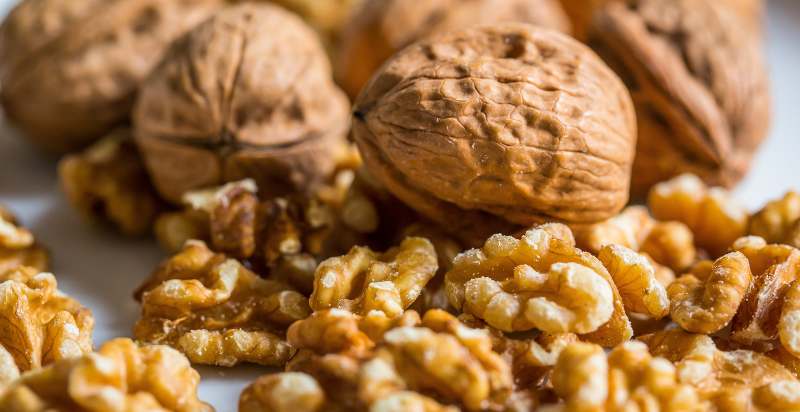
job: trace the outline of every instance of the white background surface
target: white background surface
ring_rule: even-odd
[[[0,118],[0,202],[10,207],[52,253],[53,267],[61,289],[92,309],[96,320],[94,339],[96,346],[114,337],[130,335],[132,327],[139,314],[139,307],[131,296],[132,292],[164,256],[150,239],[137,240],[125,239],[104,228],[88,226],[66,203],[57,186],[56,160],[39,153],[6,127]],[[751,208],[760,207],[766,200],[778,197],[790,188],[800,188],[800,0],[771,0],[767,25],[767,44],[773,87],[774,110],[773,127],[770,140],[762,146],[752,172],[737,191],[737,198]],[[222,412],[236,410],[239,395],[244,386],[268,369],[255,366],[229,368],[198,367],[203,377],[199,396]],[[0,16],[4,16],[15,0],[0,0]]]

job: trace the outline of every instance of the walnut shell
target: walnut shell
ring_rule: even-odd
[[[222,0],[94,0],[74,1],[52,0],[25,0],[14,9],[0,28],[0,73],[2,105],[8,117],[34,142],[47,149],[59,152],[75,149],[102,136],[127,119],[137,86],[162,56],[163,52],[174,39],[215,11]]]
[[[626,204],[636,137],[635,115],[630,97],[622,82],[592,51],[566,35],[520,23],[504,23],[439,35],[414,44],[394,56],[371,81],[356,102],[353,134],[370,172],[401,200],[472,243],[492,233],[509,232],[516,225],[531,225],[540,221],[593,222],[614,216]]]
[[[641,195],[655,183],[686,172],[698,175],[709,184],[731,186],[745,175],[754,153],[768,131],[770,103],[767,77],[756,37],[741,28],[741,20],[727,5],[716,0],[630,0],[609,3],[597,13],[589,42],[625,80],[631,91],[637,111],[639,126],[639,139],[632,183],[634,194]]]
[[[313,186],[333,171],[335,160],[334,151],[340,147],[349,122],[348,101],[342,92],[333,84],[329,62],[317,35],[295,15],[271,4],[243,4],[222,11],[196,28],[174,45],[164,60],[143,85],[133,113],[136,139],[156,188],[166,199],[177,203],[185,191],[249,177],[255,178],[261,194],[280,194]]]
[[[353,99],[382,63],[396,52],[427,35],[465,28],[476,25],[508,21],[529,23],[564,32],[570,32],[570,26],[565,13],[556,0],[369,0],[352,16],[343,33],[337,57],[336,72],[337,80]]]
[[[593,16],[596,10],[612,0],[561,0],[562,6],[569,17],[573,27],[573,33],[574,37],[580,40],[586,40],[588,30],[590,28]]]

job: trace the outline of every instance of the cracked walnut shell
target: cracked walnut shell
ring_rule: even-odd
[[[32,233],[27,229],[21,226],[14,215],[0,204],[0,275],[23,266],[35,268],[36,270],[43,271],[47,270],[49,266],[49,256],[43,247],[36,242]]]
[[[337,55],[336,74],[339,82],[352,98],[356,97],[361,89],[386,60],[405,47],[427,36],[484,24],[507,22],[530,23],[541,27],[569,33],[569,22],[557,0],[367,0],[349,20],[343,32]]]
[[[90,0],[65,2],[57,0],[24,0],[12,11],[0,27],[0,73],[2,104],[6,115],[34,142],[47,149],[60,152],[76,149],[102,136],[127,120],[139,85],[161,58],[164,51],[172,41],[217,10],[223,3],[219,0]]]
[[[0,410],[20,412],[66,411],[83,412],[97,411],[112,412],[212,412],[213,408],[197,398],[197,389],[200,377],[184,356],[169,347],[157,345],[139,347],[129,339],[115,339],[105,344],[96,352],[73,358],[62,360],[42,369],[25,374],[0,395]]]
[[[283,366],[295,352],[281,336],[281,330],[293,322],[307,317],[310,313],[306,297],[280,282],[262,279],[236,261],[210,251],[202,241],[188,241],[181,252],[163,263],[137,292],[142,301],[142,316],[133,329],[137,340],[153,344],[166,344],[183,352],[193,363],[232,366],[240,362],[249,362],[272,366]]]
[[[6,383],[2,380],[16,376],[21,372],[33,370],[62,359],[79,356],[92,350],[92,333],[94,322],[91,311],[57,289],[56,278],[50,273],[40,273],[35,268],[21,267],[0,275],[0,357],[10,362],[2,365],[3,370],[0,374],[0,386]]]
[[[694,173],[710,184],[730,186],[739,181],[749,169],[752,156],[766,136],[769,124],[769,85],[759,44],[760,36],[753,36],[751,30],[742,30],[742,21],[724,0],[629,0],[609,2],[597,12],[588,42],[625,81],[631,91],[637,112],[639,136],[631,183],[634,195],[644,195],[653,184],[684,173]]]
[[[135,135],[149,172],[159,193],[171,202],[178,203],[185,192],[247,177],[255,179],[263,195],[269,197],[307,188],[322,182],[335,169],[335,151],[344,143],[343,136],[348,125],[348,106],[346,97],[333,83],[326,54],[315,33],[296,16],[274,5],[248,3],[225,9],[197,27],[175,44],[143,85],[133,113]]]
[[[635,117],[628,93],[619,79],[587,48],[567,36],[525,24],[506,23],[441,34],[416,43],[393,56],[376,75],[356,101],[353,134],[370,173],[406,204],[453,232],[479,243],[493,233],[512,233],[517,225],[529,225],[549,220],[589,223],[608,218],[620,211],[628,199],[628,185],[635,144]]]
[[[103,219],[109,221],[124,234],[131,236],[149,234],[158,213],[162,206],[160,198],[156,195],[128,129],[124,129],[112,133],[80,153],[65,156],[59,163],[59,179],[63,190],[72,206],[90,219]]]
[[[598,259],[553,236],[542,228],[528,231],[521,239],[497,234],[488,239],[482,249],[472,249],[457,256],[452,269],[446,274],[445,285],[450,302],[455,308],[484,320],[490,325],[504,331],[524,331],[536,328],[549,333],[572,332],[582,334],[585,339],[609,346],[613,346],[631,337],[631,327],[624,310],[621,296],[610,274]]]

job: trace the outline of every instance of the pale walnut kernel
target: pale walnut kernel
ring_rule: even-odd
[[[746,350],[723,351],[718,349],[709,336],[692,334],[675,329],[641,337],[655,356],[662,356],[675,363],[679,382],[694,387],[700,394],[702,399],[709,401],[716,411],[768,411],[773,409],[761,409],[763,400],[770,395],[775,395],[774,404],[779,405],[796,399],[796,395],[780,391],[780,386],[788,382],[798,382],[792,373],[779,363],[762,354]]]
[[[35,240],[34,236],[30,231],[18,224],[17,220],[12,213],[0,205],[0,274],[21,266],[33,267],[40,271],[47,270],[49,265],[49,259],[46,251]]]
[[[324,392],[314,378],[307,374],[298,372],[286,372],[262,376],[246,388],[242,393],[239,400],[239,412],[293,412],[297,411],[310,412],[315,412],[322,409],[325,399]]]
[[[657,184],[651,189],[647,203],[656,219],[677,221],[685,224],[692,230],[696,245],[706,251],[713,257],[721,256],[732,245],[735,240],[744,235],[747,229],[749,214],[746,209],[735,201],[727,190],[717,187],[709,188],[695,175],[685,174],[668,181]]]
[[[445,283],[451,304],[456,308],[486,321],[489,325],[504,331],[524,331],[536,328],[551,333],[570,332],[586,334],[586,338],[612,346],[630,338],[631,330],[620,296],[609,273],[596,258],[553,236],[543,229],[532,229],[519,239],[502,235],[495,235],[488,239],[482,249],[473,249],[456,256],[453,269],[446,274]]]
[[[784,296],[789,289],[791,284],[800,276],[800,250],[787,245],[773,244],[768,244],[761,238],[751,236],[740,239],[734,243],[733,248],[741,252],[748,258],[753,276],[753,282],[733,321],[731,331],[731,337],[734,341],[745,344],[773,341],[778,338],[778,327]]]
[[[788,191],[783,198],[769,202],[759,211],[751,217],[749,229],[750,234],[764,238],[767,242],[774,243],[782,243],[791,245],[795,247],[800,247],[800,212],[800,193],[792,191]]]
[[[274,366],[283,365],[294,352],[279,334],[280,330],[295,321],[307,317],[310,313],[305,297],[284,284],[260,278],[236,261],[210,251],[203,242],[191,241],[186,243],[182,252],[165,261],[139,290],[142,303],[142,317],[134,327],[134,335],[138,340],[155,344],[167,344],[184,352],[193,362],[229,366],[244,361]]]
[[[796,357],[800,358],[800,281],[795,281],[784,296],[781,314],[778,327],[779,335],[780,340],[784,348]]]
[[[19,372],[34,370],[62,359],[79,356],[91,351],[94,320],[90,311],[58,290],[56,279],[51,273],[40,273],[35,268],[22,267],[0,275],[0,352],[7,361],[9,356],[14,360],[6,366],[14,370],[5,370],[1,375],[15,375]]]
[[[735,316],[750,287],[752,277],[747,258],[742,253],[732,252],[718,259],[711,266],[705,263],[696,265],[692,272],[682,276],[673,282],[668,288],[668,293],[671,304],[670,312],[673,320],[687,331],[699,333],[714,333],[725,327]]]
[[[85,412],[96,411],[119,412],[170,411],[179,412],[210,412],[214,409],[197,398],[197,388],[200,378],[184,356],[169,347],[157,345],[139,347],[129,339],[115,339],[103,345],[97,352],[87,354],[77,358],[64,359],[42,369],[25,374],[0,395],[0,410],[20,412],[65,411]]]
[[[315,312],[307,318],[293,323],[287,331],[287,339],[292,346],[299,349],[308,349],[318,354],[339,353],[346,353],[354,355],[362,354],[374,347],[374,343],[367,334],[362,331],[359,324],[361,317],[345,310],[334,308]]]
[[[665,289],[657,279],[655,275],[655,269],[645,257],[623,246],[612,245],[603,247],[597,257],[608,270],[618,289],[626,309],[632,312],[645,314],[656,319],[662,318],[668,314],[670,303]]]
[[[397,247],[393,248],[382,254],[378,254],[365,247],[355,247],[346,255],[328,259],[320,264],[315,272],[314,289],[310,299],[310,305],[315,311],[330,308],[342,308],[362,315],[374,311],[380,311],[390,318],[400,316],[419,296],[426,285],[434,276],[438,268],[437,257],[433,246],[426,238],[407,238]]]
[[[553,386],[557,394],[564,399],[564,404],[558,405],[553,409],[569,411],[606,411],[610,412],[635,410],[670,411],[702,411],[707,410],[695,389],[678,381],[675,367],[666,359],[652,356],[648,351],[647,346],[640,342],[628,341],[614,348],[607,356],[600,346],[583,343],[573,343],[564,349],[553,371]]]
[[[162,207],[162,202],[153,188],[136,147],[132,140],[129,130],[120,130],[109,135],[91,146],[82,152],[65,156],[59,163],[59,177],[61,186],[72,206],[88,218],[108,221],[124,234],[131,236],[143,235],[149,233],[159,211]]]

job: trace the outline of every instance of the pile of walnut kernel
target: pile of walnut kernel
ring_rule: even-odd
[[[59,151],[93,142],[60,160],[59,175],[67,199],[81,213],[131,236],[153,235],[169,256],[132,293],[142,308],[130,338],[115,339],[95,349],[91,310],[59,291],[44,248],[7,210],[0,208],[0,411],[212,411],[197,395],[200,376],[191,365],[262,365],[266,373],[241,392],[239,411],[708,411],[800,411],[800,193],[790,192],[753,213],[737,204],[729,190],[746,172],[768,126],[768,89],[759,46],[758,0],[434,0],[279,0],[299,16],[270,3],[233,0],[94,1],[65,5],[53,0],[25,0],[0,29],[2,103],[10,118],[39,145]],[[75,86],[49,93],[42,78],[49,68]],[[132,68],[127,49],[148,56]],[[104,21],[93,31],[81,31],[81,25]],[[85,119],[98,107],[96,123]],[[110,63],[95,67],[98,54]]]

